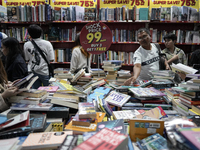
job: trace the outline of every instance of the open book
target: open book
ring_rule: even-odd
[[[30,89],[34,83],[38,78],[38,76],[33,77],[34,74],[32,73],[27,76],[23,78],[14,84],[12,85],[18,87],[19,89],[19,91],[26,91],[30,90]]]
[[[179,63],[177,64],[173,64],[171,65],[172,71],[176,73],[179,72],[184,72],[186,74],[195,74],[198,70],[192,68],[183,64]]]

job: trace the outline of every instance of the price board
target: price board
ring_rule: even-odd
[[[2,4],[4,7],[11,6],[20,6],[20,5],[24,6],[25,5],[34,6],[42,4],[48,4],[49,1],[45,0],[19,0],[21,1],[17,0],[2,0]]]
[[[87,8],[96,8],[97,4],[97,0],[51,0],[51,6],[54,7],[70,7],[70,5],[77,6],[79,6]]]
[[[87,24],[82,28],[80,36],[80,41],[83,48],[88,52],[92,54],[99,54],[103,53],[108,50],[112,42],[112,35],[111,31],[108,26],[101,22],[92,22]]]
[[[124,7],[133,8],[131,7],[137,6],[137,8],[148,7],[148,0],[100,0],[100,8],[108,8],[106,7],[110,8],[123,7]]]
[[[197,0],[150,0],[150,8],[155,8],[164,7],[179,6],[177,7],[186,6],[191,7],[196,9],[199,10],[199,1]]]

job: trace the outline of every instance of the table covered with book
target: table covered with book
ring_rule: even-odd
[[[122,71],[116,71],[117,66],[112,70],[108,67],[104,67],[108,73],[103,76],[101,71],[93,76],[85,75],[84,70],[80,70],[76,75],[72,75],[65,79],[56,78],[52,79],[49,86],[36,89],[25,90],[18,95],[10,99],[11,106],[9,110],[1,114],[0,118],[0,146],[6,149],[41,149],[45,148],[52,149],[72,149],[76,150],[101,149],[112,149],[127,150],[138,149],[145,150],[155,149],[159,150],[164,149],[200,149],[200,143],[198,139],[200,136],[200,79],[200,75],[194,75],[188,74],[191,78],[191,80],[177,84],[174,80],[172,71],[158,71],[152,72],[152,80],[147,81],[143,80],[137,81],[129,86],[123,86],[123,76],[127,77],[130,76],[130,72]],[[4,145],[5,142],[10,144]]]

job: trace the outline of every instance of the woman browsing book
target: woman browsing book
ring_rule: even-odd
[[[9,83],[7,79],[7,75],[2,62],[0,58],[0,113],[8,109],[9,109],[9,104],[8,99],[13,96],[17,95],[17,94],[21,92],[18,92],[18,89],[19,88],[10,86],[11,84],[12,83],[8,84]]]
[[[3,53],[6,57],[5,68],[7,75],[8,80],[10,81],[14,81],[18,79],[20,79],[24,77],[28,74],[28,71],[26,63],[24,58],[24,54],[20,47],[18,40],[12,37],[9,37],[2,40],[2,51]]]
[[[70,64],[70,73],[75,74],[73,73],[77,73],[80,69],[85,68],[89,68],[85,70],[87,74],[88,73],[90,72],[90,64],[91,56],[87,51],[83,49],[80,43],[80,33],[77,33],[77,35],[75,41],[76,46],[72,49],[72,56]]]

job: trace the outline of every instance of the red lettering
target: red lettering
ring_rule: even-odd
[[[172,4],[172,1],[168,1],[167,5],[168,4]]]
[[[91,7],[95,5],[94,4],[93,1],[90,1],[90,5]],[[115,0],[115,2],[116,2],[116,1]]]
[[[135,0],[132,0],[131,6],[133,6]]]
[[[84,1],[80,1],[81,5],[82,7],[84,3]]]

